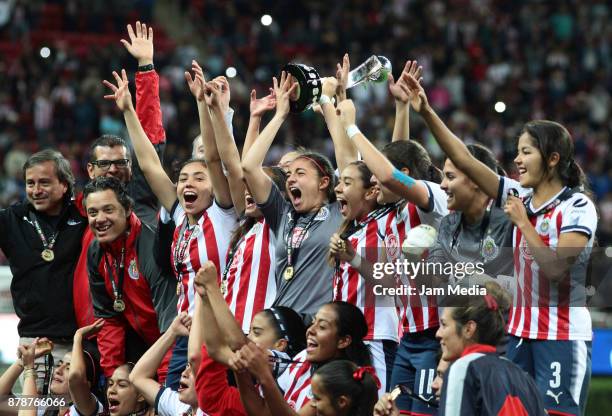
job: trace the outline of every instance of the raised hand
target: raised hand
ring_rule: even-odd
[[[341,122],[345,128],[355,123],[356,117],[355,113],[356,113],[355,107],[353,101],[348,99],[339,103],[337,110],[339,114]]]
[[[128,34],[131,42],[121,39],[121,42],[132,56],[138,60],[138,65],[141,66],[153,63],[153,56],[154,52],[153,41],[153,30],[150,26],[147,30],[146,24],[141,24],[138,20],[135,25],[136,29],[136,34],[129,23],[127,26]]]
[[[429,107],[428,99],[422,86],[419,81],[412,74],[406,73],[402,73],[401,77],[397,84],[404,92],[410,96],[410,104],[413,109],[418,112],[421,112],[425,110]]]
[[[338,80],[336,78],[332,77],[327,77],[322,79],[322,94],[327,96],[331,98],[335,95],[336,95],[339,84]]]
[[[20,345],[18,348],[18,357],[21,358],[23,366],[26,368],[34,368],[35,354],[36,348],[39,338],[37,338],[30,344]]]
[[[216,84],[219,88],[220,95],[219,96],[219,103],[224,115],[229,110],[230,98],[230,86],[228,81],[226,77],[222,76],[218,76],[211,81]]]
[[[352,244],[348,241],[341,239],[337,233],[334,233],[331,237],[329,246],[330,254],[335,258],[340,261],[349,262],[355,257],[356,253]]]
[[[420,83],[422,80],[421,73],[422,75],[422,67],[417,65],[417,61],[411,61],[407,61],[400,77],[400,78],[396,84],[394,77],[390,73],[388,77],[389,83],[389,91],[393,96],[395,100],[406,104],[412,99],[412,95],[410,91],[411,90],[401,89],[402,77],[405,73],[412,76]]]
[[[207,105],[212,108],[217,107],[222,108],[221,103],[222,97],[221,86],[218,82],[211,81],[204,84],[204,98]]]
[[[192,70],[194,73],[194,77],[187,71],[185,71],[184,75],[190,90],[192,94],[197,101],[202,102],[205,100],[205,95],[204,86],[206,82],[203,73],[203,71],[199,64],[194,60],[192,60]]]
[[[105,319],[101,318],[97,320],[92,324],[81,328],[80,328],[76,331],[75,336],[79,336],[83,338],[88,338],[98,333],[102,328],[104,324],[104,320]]]
[[[275,108],[276,104],[276,98],[274,94],[274,90],[270,87],[270,94],[259,99],[256,98],[256,91],[252,89],[250,96],[250,113],[251,117],[261,117],[266,112],[271,110]]]
[[[195,277],[194,284],[196,290],[202,297],[207,287],[217,286],[217,270],[213,262],[207,261],[198,271]],[[199,291],[202,290],[202,293]]]
[[[110,100],[114,100],[116,104],[120,111],[124,112],[134,108],[131,99],[131,94],[129,90],[128,84],[128,80],[126,72],[123,68],[121,71],[121,77],[119,77],[118,73],[115,71],[112,73],[117,83],[116,86],[107,80],[103,80],[103,84],[112,90],[114,94],[105,95],[104,99]]]
[[[192,319],[187,312],[182,312],[176,316],[173,321],[170,325],[169,330],[173,332],[177,336],[189,336],[189,332],[191,328]]]
[[[346,93],[350,68],[350,62],[349,58],[348,53],[344,53],[342,65],[337,64],[336,78],[338,82],[336,93],[339,101],[345,100],[347,96]]]
[[[290,96],[296,91],[299,86],[298,82],[292,83],[293,79],[291,75],[282,71],[280,82],[274,76],[273,81],[274,93],[276,97],[276,113],[284,118],[289,114],[290,108]]]
[[[240,359],[240,363],[237,367],[240,365],[247,368],[252,375],[258,379],[266,375],[271,375],[271,369],[269,363],[269,357],[266,351],[254,343],[253,342],[249,342],[236,352],[236,356]]]
[[[35,353],[35,357],[37,358],[45,355],[49,353],[53,350],[54,346],[53,342],[47,338],[45,337],[44,337],[39,339],[36,345]]]

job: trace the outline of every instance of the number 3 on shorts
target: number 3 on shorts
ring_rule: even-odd
[[[552,377],[549,383],[550,388],[556,388],[560,387],[561,383],[561,366],[560,362],[556,361],[553,362],[552,361],[550,367],[552,371]]]

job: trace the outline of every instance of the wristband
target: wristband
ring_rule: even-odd
[[[356,134],[361,133],[359,129],[355,124],[350,124],[346,129],[346,133],[349,138],[352,139]]]
[[[150,63],[152,64],[149,64],[141,66],[138,67],[138,72],[145,72],[154,70],[154,64]]]
[[[357,254],[356,253],[352,260],[348,263],[355,269],[359,269],[361,264],[361,256],[360,256]]]
[[[23,375],[24,379],[30,377],[36,378],[37,376],[35,370],[32,368],[26,368],[23,373]]]
[[[321,96],[318,101],[320,105],[327,104],[333,104],[332,100],[329,96],[325,95],[321,95]]]

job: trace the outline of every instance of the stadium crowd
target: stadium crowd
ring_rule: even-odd
[[[590,254],[598,239],[605,244],[612,219],[609,146],[610,66],[605,2],[568,3],[555,8],[526,2],[519,12],[484,2],[428,2],[358,3],[352,8],[327,10],[321,2],[272,11],[272,26],[259,25],[258,11],[251,3],[182,2],[180,7],[202,27],[206,51],[201,59],[188,39],[177,39],[178,48],[157,49],[157,28],[136,22],[114,2],[107,10],[88,10],[75,1],[56,25],[65,31],[76,31],[88,18],[107,22],[98,28],[113,33],[128,20],[120,43],[92,51],[61,43],[25,48],[5,63],[1,126],[5,171],[0,244],[13,274],[11,293],[19,322],[19,359],[0,378],[0,395],[9,395],[19,377],[26,395],[56,394],[67,397],[55,414],[185,414],[288,415],[583,414],[591,375],[591,320],[584,289]],[[349,69],[374,52],[390,57],[395,67],[381,82],[347,91]],[[26,43],[48,10],[45,5],[18,3],[2,34]],[[313,109],[297,115],[294,106],[309,90],[294,72],[279,71],[287,61],[312,63],[325,76],[311,93],[321,93]],[[413,268],[418,265],[454,265],[432,272]],[[53,412],[39,405],[19,415]],[[237,78],[221,76],[229,65],[237,69]],[[387,266],[412,263],[412,271]]]

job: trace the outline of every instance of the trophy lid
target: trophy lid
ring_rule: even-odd
[[[322,93],[322,85],[320,76],[314,68],[303,64],[295,63],[288,63],[282,70],[292,75],[299,84],[298,97],[296,101],[290,101],[290,111],[293,113],[298,113],[310,108],[314,102],[318,101]]]

